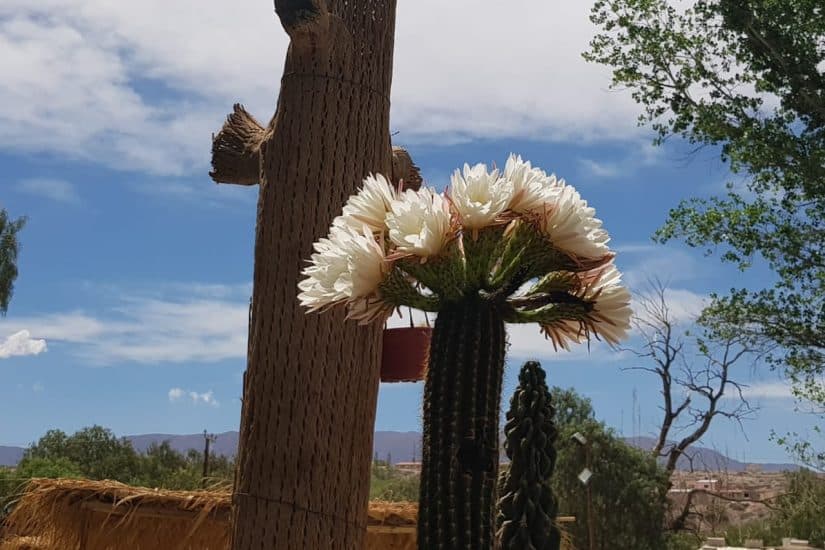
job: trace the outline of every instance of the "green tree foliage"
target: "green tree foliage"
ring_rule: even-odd
[[[668,482],[667,476],[651,456],[626,444],[600,422],[589,421],[583,425],[561,429],[559,433],[558,456],[553,485],[562,512],[577,517],[572,533],[578,547],[589,548],[587,491],[577,477],[586,464],[585,449],[570,439],[575,432],[583,433],[591,447],[592,458],[591,469],[593,474],[589,481],[592,498],[592,511],[594,524],[595,548],[602,550],[621,548],[660,550],[665,544],[664,523],[667,504],[666,497]]]
[[[173,489],[200,489],[203,483],[202,476],[203,454],[193,449],[185,455],[173,449],[168,442],[150,445],[145,453],[137,453],[127,440],[118,438],[108,429],[98,426],[92,426],[69,435],[59,430],[50,430],[27,450],[17,469],[20,477],[39,477],[35,474],[27,475],[33,469],[42,468],[44,464],[71,465],[67,475],[45,475],[41,477],[82,477],[96,480],[109,479],[135,485]],[[211,486],[230,483],[234,474],[234,462],[227,457],[211,455],[209,463],[209,478],[206,485]]]
[[[80,468],[73,462],[67,458],[63,457],[58,457],[54,458],[30,458],[20,463],[14,472],[16,478],[23,480],[34,478],[49,478],[53,479],[62,478],[84,478],[83,473]]]
[[[577,548],[589,548],[587,491],[577,477],[587,463],[587,450],[571,438],[577,431],[585,436],[590,446],[592,476],[589,481],[591,493],[595,540],[594,547],[598,549],[632,548],[636,550],[660,550],[667,547],[667,539],[663,529],[667,504],[666,497],[668,485],[667,475],[651,456],[626,444],[602,423],[595,420],[589,400],[580,397],[574,391],[554,388],[552,394],[555,403],[566,403],[567,415],[557,415],[558,437],[556,447],[558,455],[552,485],[559,502],[559,512],[564,515],[574,515],[577,519],[568,530],[573,537]]]
[[[509,468],[502,474],[499,489],[497,524],[497,536],[500,548],[508,550],[559,550],[561,541],[561,534],[555,523],[557,505],[550,484],[556,459],[555,443],[556,431],[553,421],[554,412],[549,391],[545,381],[545,373],[537,362],[529,361],[524,364],[519,375],[519,383],[510,402],[510,408],[506,415],[504,448],[510,460]]]
[[[579,395],[573,388],[563,389],[555,386],[550,389],[551,397],[551,401],[554,407],[554,421],[558,429],[560,429],[571,426],[578,426],[594,419],[595,415],[590,399]]]
[[[5,516],[9,508],[24,490],[27,482],[32,478],[79,478],[83,477],[79,467],[64,457],[57,457],[53,458],[33,458],[25,461],[15,468],[8,468],[0,467],[0,520]]]
[[[0,520],[6,514],[31,478],[83,478],[95,480],[108,479],[134,485],[155,488],[190,490],[230,486],[234,475],[234,460],[223,456],[210,455],[209,466],[209,476],[205,481],[202,477],[203,454],[193,449],[184,454],[173,449],[168,442],[151,445],[144,454],[136,452],[128,441],[115,437],[110,430],[97,426],[93,426],[69,435],[59,430],[50,430],[28,449],[16,468],[0,468]],[[416,500],[414,495],[408,500]]]
[[[370,490],[370,499],[389,501],[398,501],[417,502],[419,497],[419,487],[420,481],[419,476],[401,472],[391,464],[389,460],[374,460],[372,467]]]
[[[168,487],[168,488],[186,485],[197,487],[200,474],[195,468],[190,468],[191,464],[184,455],[172,449],[167,440],[159,444],[153,442],[146,451],[135,476],[134,483],[138,485]]]
[[[778,509],[775,513],[775,521],[791,536],[808,539],[814,545],[825,546],[825,478],[806,469],[788,474],[789,485],[786,494],[779,498],[777,502]]]
[[[17,234],[25,224],[25,217],[14,220],[10,219],[5,209],[0,209],[0,314],[4,315],[7,311],[9,303],[13,293],[14,283],[18,274],[17,264],[19,245]]]
[[[721,259],[746,269],[756,262],[764,263],[776,274],[774,285],[757,291],[733,287],[728,295],[717,295],[702,317],[707,327],[735,325],[771,352],[768,359],[787,371],[797,394],[825,416],[825,161],[825,10],[821,0],[698,0],[692,7],[676,6],[665,0],[597,0],[590,18],[600,29],[584,58],[613,68],[613,86],[628,89],[644,110],[639,123],[650,123],[657,133],[657,144],[672,136],[681,136],[696,146],[717,146],[733,171],[744,177],[744,189],[729,184],[727,196],[685,201],[671,211],[668,221],[657,233],[658,240],[682,239],[690,246],[721,252]],[[806,461],[825,465],[825,456],[806,445],[796,449]]]
[[[138,455],[129,442],[123,439],[119,439],[108,429],[98,426],[92,426],[81,430],[70,436],[59,430],[50,430],[35,444],[26,451],[19,467],[24,467],[29,460],[41,458],[64,458],[77,465],[83,476],[92,479],[109,479],[130,482],[139,468],[139,460]]]

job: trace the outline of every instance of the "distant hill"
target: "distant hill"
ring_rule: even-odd
[[[0,446],[0,466],[14,466],[19,462],[23,455],[24,449],[20,447]]]
[[[201,452],[204,448],[204,434],[179,435],[167,434],[145,434],[126,437],[137,451],[144,452],[153,443],[161,443],[167,440],[171,447],[178,452],[185,453],[192,448]],[[218,455],[229,456],[235,456],[238,447],[239,435],[237,431],[224,432],[216,435],[216,440],[210,444],[210,450]]]
[[[414,432],[377,431],[374,438],[374,454],[381,459],[391,458],[392,463],[416,461],[421,461],[421,433]],[[204,442],[202,434],[177,435],[171,434],[144,434],[126,437],[139,452],[143,452],[153,443],[169,442],[173,449],[185,453],[191,449],[203,451]],[[725,470],[731,472],[744,472],[748,464],[729,458],[715,450],[703,447],[695,447],[691,450],[693,458],[693,470]],[[216,440],[210,447],[217,455],[232,456],[237,452],[239,434],[235,430],[216,435]],[[21,459],[25,449],[18,447],[0,447],[0,465],[13,466]],[[797,469],[796,465],[784,463],[758,464],[764,472],[777,472]],[[648,437],[624,438],[628,444],[647,450],[653,447],[655,440]],[[684,457],[676,464],[680,470],[690,470],[690,461]]]
[[[688,471],[692,469],[698,471],[702,470],[715,471],[744,472],[750,464],[732,459],[717,451],[706,447],[694,446],[687,451],[691,458],[682,455],[677,462],[677,469]],[[657,441],[650,437],[622,438],[628,444],[644,450],[651,450]],[[763,472],[779,472],[798,469],[797,465],[786,463],[759,463],[758,465]]]

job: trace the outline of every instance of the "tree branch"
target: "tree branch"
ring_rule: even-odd
[[[217,183],[229,183],[241,185],[253,185],[258,183],[260,178],[260,148],[266,133],[265,129],[239,104],[235,104],[231,113],[218,134],[213,136],[212,155],[212,164],[213,170],[208,174]]]

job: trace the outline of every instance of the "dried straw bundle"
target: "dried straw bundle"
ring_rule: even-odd
[[[173,491],[132,487],[117,482],[103,481],[35,479],[30,482],[7,521],[5,535],[0,543],[0,550],[70,550],[78,548],[85,550],[226,550],[229,546],[231,494],[227,488],[208,491]],[[368,530],[365,546],[366,550],[415,550],[417,504],[375,501],[371,503],[368,512]]]
[[[6,522],[5,530],[0,532],[0,550],[225,550],[229,549],[231,493],[227,487],[191,492],[141,488],[110,481],[35,479],[30,482]],[[374,501],[369,504],[365,550],[416,550],[417,503]],[[556,518],[562,523],[570,522],[574,518]],[[565,533],[565,547],[573,548]]]
[[[229,536],[228,523],[231,495],[228,491],[183,492],[137,488],[109,481],[63,480],[36,479],[31,481],[12,513],[7,519],[7,532],[19,538],[37,536],[38,550],[64,550],[78,548],[86,550],[114,550],[128,548],[136,550],[223,550],[227,548]],[[2,546],[3,550],[27,548],[11,540]]]
[[[365,546],[365,550],[417,550],[417,545],[416,529],[418,508],[417,503],[399,502],[371,501],[368,512],[368,529]]]

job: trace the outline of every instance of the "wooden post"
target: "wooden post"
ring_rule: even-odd
[[[202,480],[201,484],[202,488],[206,489],[208,482],[209,463],[210,443],[217,438],[213,435],[209,435],[205,429],[204,434],[205,444],[203,462],[202,476]]]
[[[595,550],[596,546],[595,533],[595,522],[592,497],[592,487],[590,483],[587,483],[586,489],[587,505],[587,515],[589,546],[590,550]],[[586,450],[586,467],[592,471],[592,442],[589,437],[585,446]]]
[[[254,285],[249,332],[248,366],[245,374],[237,473],[233,501],[232,549],[342,549],[361,550],[365,531],[381,347],[381,327],[362,327],[344,320],[342,311],[308,316],[297,303],[297,284],[315,239],[325,235],[332,220],[368,173],[382,173],[418,186],[421,178],[409,157],[390,151],[389,112],[396,0],[275,0],[275,10],[290,39],[276,112],[265,128],[238,105],[213,141],[213,180],[246,185],[260,183],[256,231]]]

